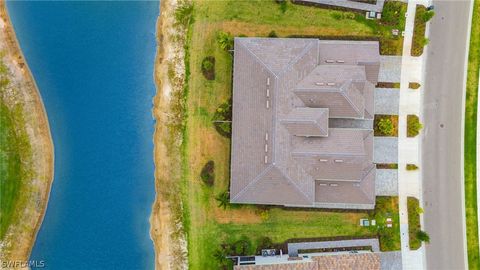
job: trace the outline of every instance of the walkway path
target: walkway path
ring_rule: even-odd
[[[409,1],[408,5],[403,50],[401,73],[399,110],[398,159],[399,204],[401,241],[402,261],[403,269],[425,269],[424,250],[423,246],[419,249],[411,252],[409,244],[408,222],[407,197],[412,196],[418,198],[422,204],[421,191],[421,172],[422,166],[420,157],[421,155],[421,147],[420,136],[412,138],[407,138],[407,115],[412,114],[419,115],[421,120],[421,98],[422,88],[414,90],[408,88],[410,82],[417,82],[423,85],[423,58],[410,56],[414,23],[416,5],[422,3],[418,1]],[[421,169],[412,171],[406,171],[406,164],[415,164]]]

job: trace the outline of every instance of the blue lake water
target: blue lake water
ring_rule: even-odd
[[[22,49],[38,85],[47,110],[55,148],[55,177],[45,218],[31,256],[31,260],[44,260],[48,269],[150,269],[154,267],[153,245],[149,237],[149,217],[154,197],[153,133],[154,121],[151,114],[154,93],[153,68],[156,47],[155,34],[155,25],[159,10],[159,1],[117,2],[29,2],[8,2],[7,6]]]

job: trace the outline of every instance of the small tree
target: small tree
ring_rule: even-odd
[[[430,238],[428,234],[425,231],[419,230],[416,235],[418,240],[422,241],[423,242],[428,243],[430,242]]]
[[[219,203],[218,206],[224,208],[222,209],[226,209],[229,203],[229,192],[227,191],[225,191],[221,193],[215,198]]]
[[[390,135],[393,133],[394,129],[393,123],[392,123],[391,119],[387,118],[382,118],[378,123],[378,128],[381,133],[385,135]]]
[[[223,247],[218,249],[214,252],[213,256],[218,263],[219,264],[223,266],[227,265],[229,260],[227,257],[228,256],[231,254],[227,254],[227,250]]]
[[[217,37],[216,39],[221,49],[225,50],[229,50],[233,48],[233,41],[234,41],[233,37],[230,33],[222,32],[224,31],[220,31],[217,33]]]
[[[204,183],[208,186],[212,186],[214,184],[214,180],[215,176],[214,171],[215,168],[214,161],[211,160],[207,162],[202,169],[201,174],[201,178]]]

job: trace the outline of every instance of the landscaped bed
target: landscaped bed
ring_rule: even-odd
[[[423,54],[424,46],[428,44],[428,40],[425,36],[426,27],[426,23],[432,18],[434,14],[433,11],[428,11],[426,7],[422,5],[416,5],[416,11],[414,25],[414,30],[412,39],[411,56],[420,56]]]
[[[407,137],[414,137],[418,135],[423,126],[420,122],[419,117],[416,115],[407,115]]]
[[[408,197],[407,200],[408,217],[409,231],[409,241],[410,249],[413,250],[419,249],[421,245],[421,241],[418,239],[417,235],[418,233],[421,229],[420,218],[420,214],[422,211],[419,205],[419,200],[413,197]]]
[[[375,115],[374,120],[374,135],[376,136],[397,137],[398,135],[398,116],[396,115]]]
[[[226,113],[231,95],[232,73],[232,56],[227,47],[220,47],[219,33],[229,33],[230,37],[243,35],[248,36],[266,36],[273,31],[281,38],[295,35],[325,37],[342,39],[346,36],[352,37],[377,39],[386,32],[390,32],[393,26],[380,24],[376,21],[360,18],[353,13],[294,5],[289,2],[281,5],[271,1],[194,1],[194,16],[189,33],[187,46],[189,58],[187,70],[190,75],[186,95],[187,112],[183,151],[183,173],[181,187],[182,191],[184,227],[188,234],[189,269],[219,269],[221,256],[214,256],[222,245],[232,245],[237,242],[232,248],[242,253],[255,252],[259,241],[268,237],[274,243],[280,243],[293,238],[334,237],[364,237],[378,234],[376,228],[359,226],[359,219],[369,217],[369,211],[324,211],[317,209],[290,209],[278,207],[266,207],[250,205],[227,205],[223,209],[223,195],[229,189],[230,149],[230,119]],[[209,80],[204,77],[202,69],[205,56],[215,57],[215,80]],[[210,186],[201,178],[202,170],[209,160],[214,161],[214,184]],[[385,248],[400,247],[396,240],[389,241],[383,240]],[[394,41],[395,47],[392,51],[401,52],[401,38]],[[224,36],[221,44],[229,44],[229,38]]]

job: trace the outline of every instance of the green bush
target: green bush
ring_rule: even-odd
[[[204,183],[208,186],[212,186],[214,183],[215,176],[214,171],[215,168],[214,161],[211,160],[207,162],[202,169],[201,174],[201,178]]]
[[[406,166],[406,170],[412,171],[413,170],[417,170],[418,168],[419,167],[414,164],[407,164]]]
[[[228,190],[225,191],[217,195],[215,198],[218,202],[218,206],[224,209],[225,210],[229,204],[229,194]]]
[[[407,137],[414,137],[418,135],[423,126],[420,122],[418,116],[414,115],[408,115],[407,118]]]
[[[184,26],[188,26],[191,21],[193,13],[193,4],[186,2],[185,2],[180,5],[179,5],[175,11],[175,15],[176,23]]]
[[[382,18],[380,19],[381,23],[395,27],[401,31],[404,30],[405,24],[405,15],[407,8],[407,4],[399,1],[386,1],[383,8],[382,14]]]
[[[217,31],[217,36],[216,38],[217,42],[222,50],[228,50],[232,49],[234,44],[234,40],[233,36],[229,33],[223,32],[224,31],[219,31],[218,33]]]
[[[278,36],[274,30],[272,30],[268,35],[268,37],[274,38],[278,37]]]
[[[215,57],[211,56],[206,56],[202,61],[202,65],[201,67],[202,73],[207,80],[214,80],[215,78]]]
[[[229,101],[221,104],[217,109],[214,114],[213,119],[214,126],[218,133],[223,136],[229,138],[231,135],[231,125],[232,115],[231,98]]]
[[[392,123],[391,119],[387,118],[382,118],[378,123],[378,128],[380,132],[386,135],[390,135],[393,133],[394,129],[393,123]]]
[[[419,230],[416,235],[418,240],[423,242],[428,243],[430,242],[430,238],[428,234],[425,231]]]
[[[425,23],[429,21],[432,17],[433,19],[434,13],[435,15],[434,11],[427,11],[422,14],[422,18]]]

